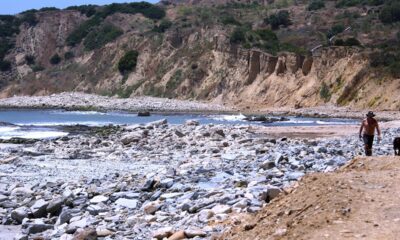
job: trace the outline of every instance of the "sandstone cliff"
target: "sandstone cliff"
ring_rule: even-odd
[[[305,107],[325,104],[332,105],[343,105],[358,108],[400,109],[400,97],[397,93],[400,86],[400,81],[370,66],[369,50],[361,47],[343,47],[329,46],[320,48],[310,53],[297,53],[282,51],[275,55],[268,53],[257,47],[245,48],[241,45],[232,43],[229,38],[230,28],[216,24],[208,25],[202,22],[196,24],[196,19],[185,16],[190,25],[186,27],[179,12],[182,8],[170,5],[167,9],[167,17],[175,25],[162,33],[156,33],[152,30],[158,23],[139,14],[116,13],[106,17],[104,22],[120,27],[123,33],[120,37],[98,49],[87,51],[82,44],[70,47],[65,43],[68,35],[89,18],[78,11],[71,10],[40,12],[36,13],[38,22],[34,27],[23,23],[16,38],[15,47],[6,57],[12,63],[12,71],[1,74],[1,83],[0,96],[5,97],[15,95],[42,95],[65,91],[81,91],[106,95],[117,95],[124,97],[139,95],[148,95],[184,99],[206,100],[253,109],[269,107]],[[118,62],[127,50],[134,49],[139,52],[136,69],[128,75],[121,74],[118,70]],[[56,53],[62,56],[68,52],[74,56],[69,59],[63,59],[59,65],[50,64],[49,59]],[[39,71],[26,61],[27,55],[35,57],[36,66],[44,68]],[[295,30],[301,27],[296,25],[291,27]]]

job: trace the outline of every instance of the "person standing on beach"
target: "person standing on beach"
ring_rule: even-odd
[[[371,111],[370,111],[366,114],[367,118],[362,121],[361,126],[359,132],[359,138],[363,140],[364,144],[365,152],[366,156],[372,156],[372,148],[374,137],[375,130],[377,131],[378,135],[378,143],[380,142],[381,138],[381,131],[379,127],[379,125],[377,121],[374,117],[375,117],[375,114]]]

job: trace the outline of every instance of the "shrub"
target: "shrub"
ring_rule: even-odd
[[[33,67],[32,65],[32,70],[35,72],[39,72],[44,70],[45,68],[43,66],[39,65],[34,65]]]
[[[23,14],[21,18],[21,22],[25,22],[26,23],[30,26],[35,26],[38,22],[38,21],[36,17],[36,11],[28,11],[24,13]]]
[[[19,19],[14,16],[10,15],[0,15],[0,37],[10,37],[14,35],[19,33],[19,29],[20,23]]]
[[[361,46],[361,44],[358,39],[354,38],[349,38],[345,40],[345,46]]]
[[[393,77],[398,78],[400,78],[400,62],[399,61],[392,63],[389,67],[390,73],[391,73]]]
[[[161,21],[159,25],[154,27],[153,30],[155,32],[163,33],[172,26],[172,22],[168,20],[165,19]]]
[[[14,47],[14,43],[7,39],[1,39],[0,37],[0,60],[4,58],[10,50]]]
[[[172,91],[176,89],[182,82],[183,78],[183,73],[181,69],[178,69],[171,77],[169,81],[168,81],[166,85],[166,90],[169,92],[167,93],[170,97],[172,95],[171,92]]]
[[[343,39],[336,39],[334,43],[335,46],[345,46],[345,43]]]
[[[98,6],[94,5],[82,5],[80,6],[72,6],[67,8],[67,10],[74,10],[78,11],[82,14],[87,15],[85,16],[90,17],[96,14],[96,8],[98,8]]]
[[[240,22],[236,20],[233,16],[229,15],[226,15],[226,14],[221,17],[221,23],[225,25],[233,25],[240,26],[241,24]]]
[[[35,64],[35,57],[32,55],[26,55],[25,58],[25,60],[28,65],[32,65]]]
[[[383,24],[389,24],[400,21],[400,2],[396,1],[393,1],[393,2],[386,4],[385,5],[382,9],[379,15],[379,18]]]
[[[121,35],[123,34],[123,31],[119,28],[116,27],[108,24],[94,30],[88,34],[84,41],[84,44],[85,50],[92,50],[97,49],[102,47],[106,44],[113,41]]]
[[[330,100],[331,96],[330,90],[326,83],[324,81],[321,86],[320,93],[320,97],[326,102],[328,102]]]
[[[98,17],[94,17],[86,21],[80,25],[75,30],[70,33],[66,40],[67,45],[70,46],[74,46],[78,44],[89,34],[91,30],[101,24],[102,20],[102,19]]]
[[[342,8],[355,6],[361,4],[363,0],[341,0],[336,3],[336,8]]]
[[[139,53],[135,50],[130,50],[119,60],[118,64],[118,68],[121,74],[126,74],[134,70],[137,64],[137,60]]]
[[[328,30],[327,37],[330,38],[338,34],[343,32],[345,29],[344,25],[342,24],[338,24],[334,25],[329,31]]]
[[[310,11],[313,11],[321,9],[325,7],[325,3],[324,0],[312,0],[309,4],[307,8],[309,12]]]
[[[64,58],[65,60],[69,60],[73,58],[74,58],[74,53],[70,51],[69,51],[64,54]]]
[[[4,60],[0,60],[0,71],[4,72],[12,70],[11,69],[11,63],[8,61]]]
[[[237,27],[232,33],[230,37],[230,42],[235,44],[242,43],[246,41],[246,31],[245,29],[241,27]]]
[[[56,65],[60,63],[61,62],[61,58],[58,54],[54,54],[50,59],[50,63],[54,65]]]
[[[55,7],[45,7],[38,10],[41,11],[59,11],[61,10]]]
[[[277,13],[273,14],[266,18],[264,20],[265,23],[270,25],[272,29],[277,30],[275,29],[279,29],[280,26],[288,27],[291,23],[289,15],[289,12],[286,10],[281,10]]]

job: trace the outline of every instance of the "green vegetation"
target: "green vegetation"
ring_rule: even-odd
[[[379,17],[380,20],[385,24],[389,24],[400,21],[400,2],[398,1],[392,0],[394,1],[388,1],[384,6],[380,12]]]
[[[345,40],[339,39],[335,40],[334,45],[337,46],[361,46],[361,43],[355,38],[349,38]]]
[[[95,5],[82,5],[80,6],[72,6],[65,9],[70,10],[74,10],[78,11],[82,14],[87,15],[85,16],[90,17],[96,14],[96,9],[99,7]]]
[[[291,23],[290,17],[289,16],[289,12],[286,10],[281,10],[274,14],[273,14],[266,18],[264,20],[265,23],[270,25],[273,30],[275,30],[279,29],[280,26],[286,27],[290,25]]]
[[[334,25],[329,31],[328,30],[327,37],[330,38],[338,34],[342,33],[345,29],[344,25],[342,24],[338,24]]]
[[[25,22],[26,23],[30,26],[35,26],[38,22],[38,21],[36,17],[36,13],[33,11],[28,11],[24,13],[21,18],[21,22]]]
[[[32,55],[26,55],[25,58],[26,63],[29,65],[34,65],[35,63],[35,57]]]
[[[98,17],[94,17],[88,20],[83,23],[77,28],[67,37],[66,42],[68,46],[74,46],[80,43],[94,28],[98,26],[102,23],[102,19]]]
[[[145,2],[132,2],[134,3],[113,4],[107,5],[103,7],[99,7],[92,5],[76,6],[68,8],[70,10],[78,10],[83,13],[92,17],[83,23],[68,36],[66,41],[68,46],[74,46],[80,43],[91,33],[90,39],[85,46],[86,49],[94,49],[101,45],[95,42],[104,42],[105,40],[114,39],[121,34],[118,30],[110,28],[108,25],[98,28],[103,22],[106,17],[118,12],[121,13],[134,14],[141,13],[146,17],[155,20],[164,18],[165,14],[165,10],[158,6]],[[99,36],[102,31],[106,31],[107,36],[103,37]]]
[[[252,30],[248,28],[244,27],[235,28],[230,37],[230,42],[233,44],[242,44],[243,47],[248,48],[256,47],[261,49],[272,54],[276,54],[277,52],[282,51],[295,52],[301,54],[305,54],[306,50],[296,46],[289,43],[280,43],[278,38],[274,32],[268,29],[262,29]]]
[[[54,65],[56,65],[60,63],[61,62],[61,58],[57,53],[53,55],[50,59],[50,63]]]
[[[168,96],[172,96],[173,95],[172,92],[173,91],[181,84],[184,79],[183,77],[183,73],[181,69],[179,69],[175,71],[175,72],[171,77],[169,81],[167,82],[166,87],[166,92]]]
[[[122,57],[118,63],[118,68],[121,74],[125,74],[129,73],[134,70],[137,64],[137,59],[139,55],[139,53],[135,50],[130,50]]]
[[[9,61],[5,60],[0,60],[0,71],[4,72],[12,70],[11,69],[11,63]]]
[[[34,65],[33,67],[32,65],[32,70],[35,72],[39,72],[44,70],[45,68],[43,66],[39,65]]]
[[[68,52],[65,52],[64,57],[65,60],[69,60],[73,58],[74,58],[74,53],[70,51],[66,51]]]
[[[106,44],[113,41],[121,35],[124,33],[121,29],[109,24],[107,24],[95,29],[88,34],[84,41],[84,45],[85,49],[89,51],[103,47]]]
[[[321,100],[322,99],[326,102],[328,102],[330,100],[331,96],[330,90],[328,86],[324,81],[321,86],[320,93]]]
[[[307,8],[309,12],[310,11],[313,11],[318,10],[324,8],[325,8],[325,4],[324,0],[312,0],[309,4]]]
[[[45,7],[38,10],[41,12],[48,11],[59,11],[61,10],[55,7]]]
[[[233,25],[240,26],[241,24],[238,20],[234,19],[236,18],[229,14],[223,14],[221,17],[221,23],[224,25]]]
[[[166,19],[163,19],[160,23],[153,28],[153,31],[156,32],[163,33],[172,26],[172,22]]]

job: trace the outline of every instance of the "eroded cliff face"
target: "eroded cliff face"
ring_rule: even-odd
[[[400,81],[387,76],[378,76],[369,67],[369,61],[365,52],[357,48],[345,47],[336,47],[322,48],[307,56],[284,52],[274,56],[257,49],[245,49],[231,43],[224,30],[217,27],[173,28],[162,34],[150,33],[151,25],[147,26],[141,15],[116,14],[107,18],[107,22],[119,26],[124,30],[124,34],[115,41],[98,50],[84,51],[83,46],[67,47],[65,41],[69,33],[87,18],[77,11],[61,11],[59,12],[41,13],[38,24],[34,27],[22,26],[20,34],[17,36],[16,49],[7,57],[15,61],[12,74],[0,76],[3,86],[0,91],[2,97],[16,95],[42,95],[65,91],[78,91],[126,97],[140,95],[212,101],[252,109],[271,107],[308,107],[324,104],[349,106],[359,108],[400,109],[400,98],[398,92]],[[121,75],[117,68],[118,60],[130,49],[135,49],[140,53],[135,71],[126,76]],[[62,55],[66,52],[72,52],[74,57],[55,66],[49,64],[49,58],[56,53]],[[34,55],[38,64],[46,67],[44,71],[35,71],[25,61],[25,55]],[[321,91],[325,87],[327,91]]]

